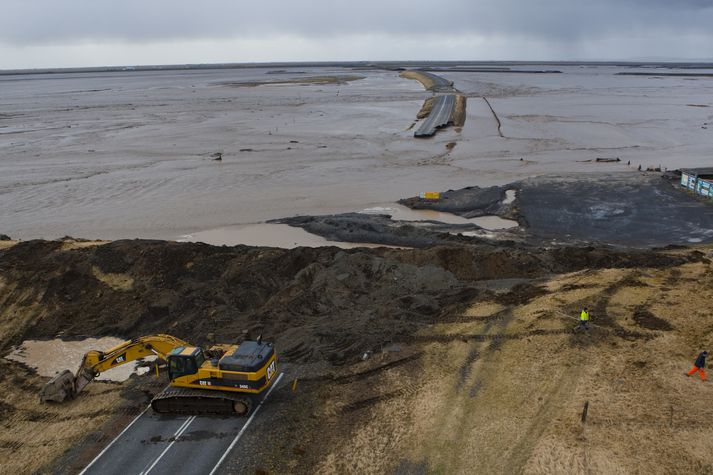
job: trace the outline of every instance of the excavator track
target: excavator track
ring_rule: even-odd
[[[169,387],[152,399],[151,406],[155,412],[165,414],[215,415],[221,415],[246,416],[251,412],[253,404],[252,398],[245,394],[214,390],[198,390],[186,388]]]

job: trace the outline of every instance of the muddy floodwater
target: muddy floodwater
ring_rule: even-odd
[[[200,242],[213,245],[225,245],[229,246],[240,245],[278,247],[285,248],[334,246],[347,249],[358,247],[394,247],[367,243],[354,243],[335,241],[331,241],[297,227],[293,227],[285,224],[258,223],[253,224],[229,226],[197,232],[192,234],[182,236],[178,241],[183,242]]]
[[[403,79],[395,71],[342,68],[289,68],[275,75],[267,68],[170,71],[138,71],[0,76],[0,232],[19,239],[56,238],[67,235],[108,239],[136,237],[270,245],[324,245],[323,241],[296,230],[275,232],[259,223],[283,217],[354,212],[387,207],[398,217],[403,210],[393,207],[396,200],[423,192],[505,184],[536,175],[575,172],[637,172],[637,166],[673,168],[709,165],[713,139],[713,80],[704,77],[622,76],[631,67],[556,65],[561,74],[511,74],[499,72],[438,72],[468,97],[465,127],[441,130],[431,139],[414,139],[412,126],[424,99],[432,95],[416,81]],[[296,83],[289,81],[307,76],[349,76],[348,80]],[[487,229],[507,228],[513,224],[492,218],[473,222]],[[279,77],[280,85],[258,85]],[[597,163],[597,158],[620,160]]]
[[[89,338],[77,341],[65,341],[58,339],[42,341],[36,340],[26,340],[20,346],[13,349],[5,358],[20,362],[36,370],[40,376],[52,377],[66,369],[70,370],[76,374],[85,353],[90,350],[107,350],[125,341],[111,336],[101,338]],[[137,368],[137,362],[132,362],[113,368],[99,375],[95,380],[118,381],[124,381],[132,374],[142,374],[150,370],[146,367]],[[152,357],[145,360],[156,359]]]
[[[397,204],[393,204],[387,207],[375,207],[361,211],[367,214],[385,214],[390,215],[393,220],[406,221],[435,221],[450,224],[474,224],[487,230],[496,230],[513,228],[518,226],[517,222],[513,220],[504,219],[497,216],[486,216],[474,218],[465,218],[451,213],[433,210],[413,209]]]

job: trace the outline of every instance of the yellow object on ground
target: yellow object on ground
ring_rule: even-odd
[[[419,194],[419,198],[422,199],[432,200],[436,200],[440,199],[440,192],[422,192]]]

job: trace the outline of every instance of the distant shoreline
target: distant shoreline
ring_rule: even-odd
[[[466,68],[471,67],[498,66],[508,65],[519,66],[611,66],[639,68],[696,69],[713,69],[713,62],[647,61],[638,62],[616,61],[343,61],[345,62],[285,62],[251,63],[180,64],[166,65],[111,66],[95,67],[61,68],[18,69],[0,70],[0,76],[13,75],[57,74],[72,73],[171,71],[192,70],[268,68],[340,67],[345,68],[390,69],[396,70],[417,68],[444,67],[455,68],[459,66]]]

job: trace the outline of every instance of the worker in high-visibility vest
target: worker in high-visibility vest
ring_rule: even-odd
[[[702,381],[706,380],[705,370],[707,351],[702,351],[698,356],[694,363],[693,367],[687,374],[689,377],[698,372]]]
[[[589,318],[590,320],[589,312],[587,307],[584,307],[580,314],[580,321],[578,329],[582,329],[588,331],[589,329]]]

